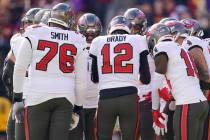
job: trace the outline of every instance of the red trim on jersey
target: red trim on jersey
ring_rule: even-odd
[[[166,81],[168,86],[169,86],[170,90],[172,90],[172,86],[170,80],[168,79],[167,78],[165,74]]]
[[[27,106],[24,110],[24,122],[25,130],[25,134],[26,140],[29,140],[29,131],[28,118],[28,108]]]
[[[140,112],[139,101],[140,99],[138,95],[137,96],[137,120],[136,127],[134,140],[138,140],[138,133],[140,125]]]
[[[210,140],[210,118],[209,116],[208,128],[208,140]]]
[[[186,104],[187,105],[183,105],[182,109],[181,120],[181,140],[187,140],[187,119],[188,109],[188,105]]]

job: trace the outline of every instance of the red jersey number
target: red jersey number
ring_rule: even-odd
[[[105,44],[102,50],[101,54],[103,57],[103,63],[102,70],[102,74],[108,74],[113,72],[113,68],[114,69],[114,73],[133,73],[133,64],[126,63],[123,67],[123,65],[122,63],[126,61],[130,61],[133,57],[133,51],[132,46],[128,43],[121,43],[123,44],[118,44],[118,45],[114,47],[114,53],[117,54],[119,54],[114,57],[114,65],[113,67],[110,63],[110,44]]]
[[[55,57],[58,52],[59,54],[59,66],[60,70],[64,73],[72,73],[74,70],[74,57],[77,53],[77,49],[74,45],[70,44],[63,44],[59,47],[58,44],[59,43],[49,41],[41,40],[40,40],[38,44],[37,50],[44,51],[45,51],[46,48],[49,48],[49,50],[47,54],[36,64],[36,70],[45,71],[47,71],[48,64],[49,64],[51,60]],[[69,52],[72,55],[68,55]],[[59,48],[59,50],[57,49]]]
[[[182,60],[183,58],[187,67],[186,69],[188,77],[189,76],[193,76],[193,77],[197,76],[197,69],[193,59],[192,56],[183,49],[181,51],[181,55],[180,53]]]

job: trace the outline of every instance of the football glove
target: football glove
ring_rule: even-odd
[[[165,127],[164,128],[160,127],[157,125],[156,125],[155,121],[153,124],[153,128],[155,132],[155,134],[159,136],[159,135],[163,135],[162,136],[166,134],[167,132],[167,127],[168,115],[164,114],[166,113],[162,113],[160,114],[164,117],[163,118],[161,117],[158,119],[160,123],[162,123]]]
[[[146,101],[151,102],[152,98],[151,96],[152,92],[148,92],[147,94],[143,95],[143,97]]]
[[[165,87],[161,89],[158,89],[158,91],[160,98],[161,98],[166,101],[171,101],[173,98],[170,93],[170,92],[167,87]]]
[[[24,105],[23,101],[21,102],[15,102],[13,105],[12,111],[12,115],[13,121],[16,117],[18,120],[18,116],[24,111]]]
[[[70,129],[68,130],[72,130],[76,128],[79,122],[80,116],[76,113],[72,113],[71,124],[70,125]]]
[[[158,126],[160,128],[165,128],[165,125],[159,121],[159,119],[160,117],[163,121],[165,119],[163,115],[158,111],[160,110],[154,110],[152,111],[153,121],[157,127]]]

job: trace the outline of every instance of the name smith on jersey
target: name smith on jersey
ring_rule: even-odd
[[[68,40],[68,33],[63,33],[51,32],[51,39],[65,40]]]

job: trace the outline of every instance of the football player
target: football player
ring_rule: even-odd
[[[169,21],[164,24],[166,25],[170,28],[176,42],[189,51],[191,55],[194,60],[195,64],[197,68],[200,82],[201,88],[203,90],[207,89],[210,82],[210,78],[208,68],[207,62],[208,58],[206,59],[204,54],[203,49],[207,49],[206,43],[199,38],[195,36],[189,36],[190,32],[184,25],[184,24],[178,21]]]
[[[154,132],[152,125],[153,125],[151,109],[152,109],[151,94],[151,85],[152,82],[149,83],[151,84],[146,85],[141,84],[138,89],[139,89],[138,94],[140,98],[140,123],[139,136],[141,136],[141,140],[154,140],[155,137]],[[131,34],[138,34],[142,36],[144,36],[145,33],[147,28],[147,20],[145,15],[142,11],[137,8],[128,8],[124,14],[125,17],[131,22],[132,26]],[[151,76],[152,77],[155,68],[154,61],[151,56],[152,55],[148,55],[147,57],[149,64]]]
[[[83,69],[85,69],[82,64],[83,57],[81,60],[80,58],[80,54],[86,44],[85,39],[82,35],[70,30],[74,14],[70,5],[63,3],[59,3],[52,8],[50,19],[48,21],[50,26],[33,25],[27,28],[24,34],[24,38],[20,45],[21,47],[17,57],[14,69],[13,83],[14,85],[13,101],[16,104],[21,104],[23,97],[23,88],[24,76],[29,65],[30,65],[28,74],[29,78],[28,81],[29,83],[26,96],[24,100],[25,110],[24,114],[26,134],[26,139],[35,140],[68,140],[68,130],[70,127],[73,105],[76,104],[81,107],[82,103],[82,97],[79,91],[83,90],[82,83],[84,76],[85,77]],[[76,89],[77,94],[74,93]]]
[[[178,44],[173,41],[173,37],[171,33],[170,28],[163,24],[158,23],[154,25],[149,29],[147,38],[149,43],[149,49],[153,53],[156,67],[155,74],[155,79],[156,79],[160,79],[159,82],[156,80],[156,84],[154,88],[154,92],[157,92],[160,87],[162,79],[166,77],[170,81],[172,89],[172,93],[174,98],[176,102],[176,108],[174,116],[174,124],[173,124],[175,136],[174,139],[177,140],[201,140],[203,132],[204,122],[207,116],[208,112],[208,104],[205,97],[200,89],[199,80],[197,77],[197,71],[192,58],[187,50],[186,50]],[[165,118],[162,114],[158,113],[157,114],[155,122],[156,127],[165,128]],[[152,109],[159,109],[158,104]],[[165,109],[164,112],[168,112]]]
[[[210,57],[209,48],[209,44],[208,40],[202,40],[202,36],[204,35],[203,30],[201,26],[197,20],[188,18],[187,19],[183,19],[181,22],[185,25],[186,28],[190,30],[190,36],[194,36],[199,38],[203,41],[200,44],[204,56],[207,63],[208,69],[209,74],[210,72]],[[206,121],[204,131],[205,129],[204,133],[203,140],[207,140],[208,138],[209,129],[208,129],[210,126],[209,127],[209,122],[210,116],[209,116]],[[208,97],[210,87],[210,83],[205,82],[207,83],[205,83],[206,86],[203,85],[203,87],[205,87],[204,91],[203,91],[206,95],[206,97]],[[210,100],[209,99],[209,98],[206,99]]]
[[[210,139],[210,121],[209,123],[210,119],[210,91],[207,98],[208,99],[209,107],[209,112],[208,117],[205,123],[204,129],[205,131],[204,132],[203,139],[201,140],[206,140]],[[205,40],[208,46],[208,50],[210,50],[210,38],[206,38]]]
[[[44,15],[48,14],[49,12],[50,14],[50,9],[42,9],[38,11],[34,17],[34,24],[40,24],[45,25],[43,23]],[[47,20],[49,19],[44,19]],[[46,20],[46,22],[47,22],[47,21]]]
[[[5,63],[3,71],[3,81],[8,91],[9,95],[8,95],[11,100],[12,100],[13,84],[13,75],[14,63],[15,63],[18,52],[20,50],[20,46],[19,46],[22,40],[22,35],[27,27],[33,24],[34,24],[34,17],[36,14],[40,9],[41,8],[32,8],[25,14],[21,21],[21,25],[22,25],[19,33],[14,34],[11,39],[10,42],[11,49],[5,61]],[[17,106],[17,104],[12,106],[14,107],[11,109],[9,118],[7,126],[7,139],[10,140],[15,140],[13,139],[20,140],[24,140],[25,138],[24,124],[23,115],[24,113],[23,106]],[[25,78],[24,92],[26,91],[27,85],[27,78]],[[16,113],[18,114],[13,113],[13,110],[17,110],[15,109],[20,108],[20,112]],[[22,107],[22,111],[21,109]]]
[[[99,140],[107,140],[112,138],[112,134],[115,123],[118,116],[119,118],[119,122],[122,134],[122,139],[125,140],[138,139],[139,119],[139,98],[137,92],[138,92],[137,88],[140,80],[143,84],[150,84],[150,74],[148,62],[147,57],[148,53],[146,40],[143,36],[137,35],[130,35],[131,31],[131,24],[128,19],[123,16],[115,16],[111,21],[109,25],[108,31],[108,35],[95,38],[92,43],[90,49],[90,55],[92,58],[92,81],[95,83],[99,82],[100,95],[97,113],[96,131],[96,135]],[[138,80],[138,75],[140,76]]]
[[[89,53],[90,45],[93,39],[100,35],[101,31],[102,31],[102,27],[100,19],[94,14],[90,13],[86,13],[79,18],[77,25],[77,30],[86,37],[87,46],[85,48],[83,53],[85,53],[86,59],[86,72],[87,78],[84,82],[87,86],[86,85],[87,88],[84,93],[85,97],[84,98],[83,109],[82,113],[80,117],[80,121],[78,125],[75,129],[70,132],[70,140],[74,140],[83,139],[83,133],[84,131],[85,140],[94,140],[94,128],[95,122],[94,124],[95,115],[98,104],[98,97],[99,93],[98,86],[97,84],[92,83],[91,78],[91,58],[89,57]]]

